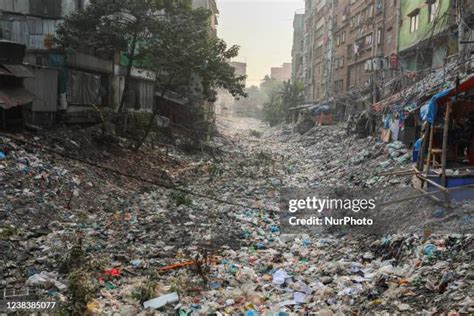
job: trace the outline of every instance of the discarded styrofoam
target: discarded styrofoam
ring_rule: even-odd
[[[174,292],[149,300],[144,302],[143,304],[144,308],[152,308],[157,309],[162,307],[168,304],[177,302],[179,299],[178,293]]]

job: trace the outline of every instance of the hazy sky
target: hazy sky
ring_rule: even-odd
[[[293,17],[296,10],[299,14],[304,12],[304,0],[216,0],[220,12],[218,30],[218,36],[223,39],[230,45],[235,44],[240,46],[240,54],[235,60],[247,63],[247,86],[254,85],[259,85],[260,81],[265,75],[270,73],[270,67],[279,66],[284,62],[291,62],[291,53],[293,30]]]

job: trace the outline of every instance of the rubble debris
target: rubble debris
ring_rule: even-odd
[[[280,188],[284,186],[325,187],[343,191],[367,188],[395,198],[413,192],[404,179],[396,183],[380,173],[410,168],[410,160],[398,161],[406,149],[398,144],[389,145],[372,137],[362,139],[349,135],[339,126],[320,126],[311,128],[303,135],[293,132],[291,126],[266,130],[260,138],[249,138],[249,123],[236,121],[227,132],[233,143],[217,138],[210,145],[222,148],[222,157],[218,161],[205,154],[189,156],[174,147],[141,154],[138,158],[125,148],[93,147],[94,142],[84,131],[64,138],[56,145],[80,152],[87,147],[86,155],[150,179],[162,177],[188,190],[222,199],[231,199],[247,207],[225,204],[199,196],[179,196],[161,187],[96,168],[2,137],[0,147],[9,149],[8,155],[0,163],[0,253],[1,287],[21,288],[30,280],[39,286],[40,295],[69,303],[75,299],[84,312],[109,314],[139,314],[147,308],[160,309],[159,313],[272,315],[309,312],[324,315],[350,314],[419,313],[429,309],[429,313],[473,313],[469,276],[472,234],[416,234],[409,228],[419,223],[407,215],[414,208],[426,208],[427,218],[442,224],[472,225],[474,203],[466,202],[444,212],[455,216],[431,216],[439,205],[433,204],[400,203],[382,215],[390,225],[385,236],[361,236],[345,234],[285,235],[281,233],[278,214],[267,210],[278,208]],[[81,236],[84,261],[80,271],[61,271],[66,254],[72,253],[77,236]],[[36,141],[50,144],[51,135],[40,135]],[[161,161],[159,170],[145,159]],[[195,257],[203,258],[198,269]],[[254,121],[252,128],[264,130]],[[136,158],[144,162],[138,167]],[[68,137],[80,146],[72,145]]]

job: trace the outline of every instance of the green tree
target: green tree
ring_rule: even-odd
[[[246,96],[243,83],[246,76],[235,76],[235,69],[227,62],[238,55],[239,47],[235,46],[228,47],[224,41],[212,35],[209,26],[210,11],[202,9],[192,10],[183,10],[178,8],[174,10],[169,10],[150,30],[154,35],[153,40],[149,41],[144,53],[152,60],[153,69],[157,74],[159,84],[160,102],[168,91],[179,92],[182,96],[189,97],[197,96],[203,100],[215,101],[218,87],[228,91],[235,97]],[[147,128],[143,137],[135,146],[138,151],[148,135],[158,112],[159,103],[156,103]]]
[[[258,118],[260,118],[262,113],[261,112],[263,104],[267,101],[267,97],[259,87],[253,85],[245,89],[246,95],[247,93],[247,98],[243,98],[235,101],[234,106],[234,112],[240,114],[251,116]]]
[[[288,81],[284,82],[282,87],[279,92],[281,96],[283,109],[285,111],[286,117],[285,117],[288,121],[288,110],[301,104],[304,102],[304,84],[300,82],[292,82]]]
[[[142,47],[146,47],[146,43],[155,37],[150,31],[160,17],[161,9],[172,10],[189,8],[190,1],[176,0],[115,0],[111,1],[99,0],[91,0],[90,4],[84,9],[75,12],[67,16],[62,24],[58,27],[56,39],[57,44],[67,51],[77,51],[88,52],[111,59],[116,52],[123,52],[128,61],[121,101],[118,110],[123,112],[129,89],[131,74],[131,69],[135,61],[144,57]]]
[[[262,81],[260,88],[262,90],[263,94],[267,96],[267,98],[276,93],[280,90],[282,86],[282,82],[278,81],[279,80],[271,79],[267,74]]]
[[[290,81],[276,84],[264,79],[264,82],[261,87],[270,93],[268,101],[264,104],[263,111],[264,120],[268,122],[272,126],[276,125],[285,121],[288,119],[289,109],[297,106],[304,101],[303,90],[304,92],[304,86],[298,82],[291,83]]]
[[[283,109],[281,96],[276,92],[270,96],[268,101],[264,103],[263,108],[263,119],[271,125],[269,126],[274,126],[282,122],[282,118],[286,115]]]

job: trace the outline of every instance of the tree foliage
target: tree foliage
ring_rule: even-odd
[[[130,51],[132,42],[135,38],[137,42],[144,42],[150,37],[149,26],[153,24],[156,19],[156,13],[170,5],[169,1],[141,0],[115,0],[111,1],[99,0],[92,0],[85,9],[73,12],[65,18],[63,23],[58,26],[56,40],[59,46],[67,50],[78,51],[91,51],[95,53],[102,53],[111,57],[117,50],[125,52],[130,56],[136,52]]]
[[[166,13],[164,18],[158,20],[150,30],[154,36],[143,49],[145,55],[151,59],[152,70],[157,73],[159,92],[162,97],[171,90],[194,101],[198,104],[203,101],[216,101],[217,89],[221,88],[226,90],[235,97],[246,96],[243,83],[246,76],[236,76],[235,69],[227,62],[238,55],[239,47],[235,46],[228,47],[224,41],[212,35],[209,26],[210,11],[204,9],[186,10],[177,8]],[[155,104],[149,126],[142,140],[137,145],[138,149],[147,136],[158,109],[159,104]]]
[[[162,11],[174,12],[180,10],[190,10],[191,0],[92,0],[85,9],[74,12],[65,18],[64,22],[58,27],[56,41],[59,46],[67,51],[80,51],[94,54],[106,58],[112,58],[116,52],[123,52],[128,61],[127,70],[119,111],[123,110],[129,88],[132,67],[135,61],[146,58],[143,49],[155,36],[152,31],[160,17]]]
[[[90,51],[110,57],[117,52],[124,52],[129,61],[122,99],[119,110],[123,110],[131,74],[131,67],[135,61],[146,61],[147,69],[156,72],[158,80],[157,87],[162,97],[171,90],[191,100],[214,101],[219,88],[229,91],[234,97],[246,96],[243,84],[245,77],[236,76],[235,69],[227,62],[238,55],[239,46],[228,47],[224,41],[211,34],[210,27],[211,11],[203,9],[191,10],[191,0],[91,0],[90,5],[83,10],[76,12],[65,18],[57,33],[57,44],[66,50],[79,51]],[[157,113],[156,103],[144,138],[148,136],[149,129]],[[139,148],[143,140],[137,144]]]
[[[166,14],[166,18],[160,19],[154,26],[152,30],[154,38],[145,49],[145,54],[152,59],[152,69],[157,72],[160,83],[162,89],[171,89],[182,92],[183,96],[194,93],[189,89],[198,89],[205,100],[214,101],[217,87],[228,90],[234,96],[245,96],[244,87],[242,83],[245,77],[236,76],[233,67],[227,62],[238,55],[238,46],[228,47],[224,41],[210,34],[209,27],[210,11],[202,9],[194,10],[176,10]]]
[[[268,122],[272,126],[273,126],[286,121],[288,117],[288,110],[301,104],[304,100],[303,92],[304,88],[303,84],[299,82],[293,82],[288,81],[279,86],[272,84],[266,80],[264,87],[270,93],[268,101],[263,105],[263,112],[264,120]]]
[[[259,118],[261,118],[262,114],[262,108],[263,104],[267,101],[267,97],[259,87],[253,85],[245,89],[247,96],[246,98],[242,98],[234,101],[233,109],[236,114],[241,114],[245,116],[249,116]]]

